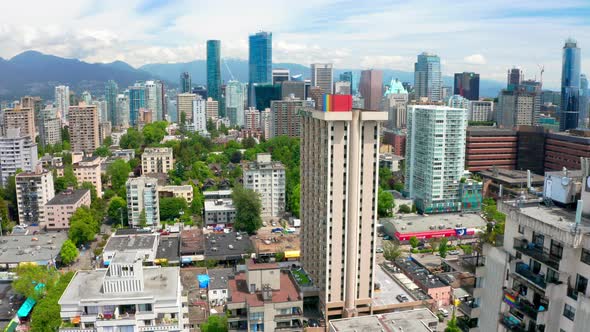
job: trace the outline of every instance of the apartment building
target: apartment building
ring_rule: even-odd
[[[60,315],[63,320],[75,327],[59,329],[64,332],[85,331],[108,332],[106,331],[160,331],[175,332],[185,331],[184,324],[188,324],[188,319],[183,317],[186,305],[183,301],[179,267],[142,266],[142,259],[134,253],[118,252],[106,269],[82,270],[77,272],[58,301],[60,308]]]
[[[172,148],[167,148],[146,148],[143,153],[141,157],[142,163],[142,174],[157,173],[163,173],[167,174],[171,170],[173,169],[174,164],[173,153]]]
[[[34,109],[29,107],[15,107],[17,108],[5,109],[2,111],[3,115],[4,132],[6,133],[8,129],[13,129],[20,128],[20,131],[23,136],[28,136],[34,141],[36,136],[35,125],[35,118]]]
[[[159,197],[157,189],[157,179],[146,177],[139,177],[137,178],[128,178],[126,185],[127,199],[128,217],[129,225],[133,227],[139,227],[141,224],[141,216],[143,212],[145,215],[145,226],[156,228],[160,225],[159,208]]]
[[[86,182],[88,182],[92,184],[96,190],[97,197],[102,197],[102,189],[101,170],[101,166],[104,161],[104,157],[95,156],[83,158],[81,160],[73,162],[73,170],[79,184]]]
[[[46,205],[55,195],[53,179],[52,173],[37,166],[34,172],[23,172],[16,175],[16,186],[17,204],[19,219],[19,224],[30,225],[44,224],[47,220]]]
[[[370,306],[373,295],[375,243],[377,216],[377,182],[379,151],[379,139],[383,121],[387,120],[387,112],[350,109],[326,112],[311,110],[303,111],[301,117],[301,230],[302,264],[319,289],[320,306],[326,318],[343,316],[348,317],[370,312]]]
[[[243,172],[244,188],[252,190],[259,194],[261,199],[262,207],[261,216],[277,217],[282,216],[285,210],[285,184],[286,180],[285,171],[285,167],[279,162],[272,162],[270,153],[262,153],[258,154],[255,162],[245,162],[242,166]]]
[[[177,186],[173,185],[168,185],[166,186],[158,186],[158,194],[160,198],[167,197],[174,197],[181,198],[185,199],[188,204],[192,203],[193,197],[193,185],[181,185]]]
[[[288,272],[281,271],[277,263],[256,263],[250,259],[246,266],[246,272],[237,273],[233,279],[228,280],[229,297],[227,301],[228,325],[229,331],[265,331],[303,331],[302,315],[303,311],[303,300]]]
[[[91,194],[89,189],[76,189],[74,190],[67,190],[57,194],[45,204],[46,220],[45,227],[49,230],[67,230],[70,226],[70,220],[75,211],[80,207],[85,206],[89,207],[91,203]]]
[[[6,135],[0,137],[0,178],[2,186],[6,186],[9,177],[15,175],[18,169],[28,172],[32,172],[35,168],[38,162],[38,155],[37,146],[30,136],[21,135],[20,128],[7,129]]]
[[[82,103],[78,106],[70,106],[68,116],[71,147],[72,151],[77,152],[84,152],[90,154],[94,152],[100,145],[99,120],[97,106],[95,105],[86,105]]]

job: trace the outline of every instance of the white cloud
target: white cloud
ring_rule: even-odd
[[[481,54],[475,54],[464,57],[463,59],[466,64],[477,65],[485,65],[487,62],[485,57]]]
[[[389,69],[408,70],[412,70],[410,65],[414,59],[406,57],[394,55],[386,56],[388,55],[380,55],[376,56],[362,56],[360,63],[361,68],[366,69],[374,68],[377,69]]]

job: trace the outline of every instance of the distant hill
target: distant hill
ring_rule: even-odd
[[[148,64],[136,69],[123,61],[117,61],[110,63],[89,63],[75,59],[71,59],[48,55],[35,51],[26,51],[8,60],[0,58],[0,100],[13,100],[25,95],[38,95],[51,101],[54,97],[54,86],[62,84],[69,85],[77,94],[87,89],[94,95],[102,95],[104,91],[104,85],[106,81],[112,79],[116,81],[120,88],[124,88],[139,80],[160,79],[165,80],[168,86],[178,87],[180,73],[187,71],[191,73],[193,84],[206,84],[206,60],[200,60],[183,63],[159,64]],[[248,79],[248,64],[246,60],[223,58],[222,69],[222,80],[226,82],[233,78],[246,83]],[[504,83],[488,80],[481,80],[480,89],[480,96],[496,97]],[[290,63],[275,63],[272,67],[289,69],[292,75],[301,74],[305,79],[310,77],[309,67],[300,64]],[[389,82],[393,78],[397,78],[402,81],[413,82],[413,73],[390,69],[384,69],[384,83]],[[343,71],[352,71],[355,78],[355,85],[360,75],[360,69],[335,69],[335,80]],[[453,86],[453,77],[444,77],[444,85]]]
[[[149,72],[170,82],[178,82],[180,73],[187,71],[191,74],[193,84],[206,84],[206,60],[198,60],[184,63],[160,64],[150,64],[140,67],[141,70]],[[247,82],[248,78],[248,61],[239,59],[223,59],[221,70],[223,82],[227,82],[233,77],[239,81]],[[483,97],[496,97],[505,84],[501,82],[485,79],[480,81],[480,95]],[[393,77],[405,82],[413,82],[415,73],[391,69],[383,69],[383,75],[384,83],[388,83]],[[302,74],[304,78],[310,78],[310,68],[303,65],[292,63],[275,63],[272,68],[282,68],[289,69],[292,75]],[[356,85],[360,76],[360,69],[334,69],[335,79],[343,72],[352,70]],[[453,77],[443,76],[444,85],[449,86],[453,86]]]
[[[54,86],[62,84],[68,85],[78,93],[87,90],[94,94],[104,94],[104,85],[107,80],[113,79],[121,86],[125,87],[132,84],[136,81],[153,78],[153,74],[134,68],[126,63],[119,61],[111,63],[89,63],[74,59],[69,59],[45,54],[35,51],[26,51],[8,60],[0,59],[0,100],[16,99],[24,95],[39,95],[46,99],[54,99]]]

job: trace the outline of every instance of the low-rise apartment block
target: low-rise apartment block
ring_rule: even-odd
[[[27,172],[19,173],[16,177],[16,187],[17,203],[19,218],[19,224],[31,225],[44,224],[47,216],[46,211],[46,205],[55,195],[53,179],[52,173],[39,167],[33,172]]]
[[[169,185],[165,186],[158,186],[158,193],[160,198],[167,197],[174,197],[181,198],[185,199],[187,203],[191,203],[193,199],[193,187],[190,185],[181,185],[177,186],[173,185]]]
[[[73,163],[73,170],[79,184],[86,182],[88,182],[92,184],[96,190],[97,197],[102,197],[101,165],[105,159],[98,156],[92,156]]]
[[[281,216],[285,211],[285,184],[286,180],[285,171],[285,167],[279,162],[272,162],[270,153],[259,153],[257,157],[256,161],[243,163],[243,170],[244,188],[253,190],[260,195],[261,202],[262,206],[261,215],[276,217]]]
[[[77,208],[84,206],[90,206],[91,202],[91,194],[89,189],[77,189],[75,190],[67,190],[56,195],[46,204],[45,208],[47,217],[46,220],[46,226],[47,230],[60,230],[69,229],[70,225],[70,220]]]
[[[141,157],[142,163],[142,174],[155,173],[166,173],[171,170],[172,170],[174,165],[173,152],[171,148],[146,148],[143,153]]]

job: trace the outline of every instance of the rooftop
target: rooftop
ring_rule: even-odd
[[[161,236],[156,255],[156,259],[165,259],[169,262],[177,262],[180,260],[179,253],[180,240],[178,236]]]
[[[127,302],[136,299],[155,298],[161,300],[176,300],[179,283],[175,282],[179,279],[180,267],[143,267],[144,286],[144,290],[139,292],[129,292],[103,293],[103,280],[108,269],[99,269],[90,271],[86,270],[78,271],[74,276],[67,288],[59,300],[59,304],[83,305],[86,303],[91,303],[102,300],[112,302],[119,300]]]
[[[219,211],[234,210],[235,208],[233,205],[233,201],[230,199],[206,199],[204,202],[204,210],[209,212],[214,211]]]
[[[157,236],[159,235],[149,233],[151,234],[138,235],[140,234],[133,235],[121,236],[111,236],[108,241],[106,247],[105,245],[104,251],[117,251],[122,252],[132,250],[147,250],[152,249],[157,242]]]
[[[205,236],[205,259],[224,260],[238,260],[242,259],[242,255],[252,252],[252,244],[248,236],[244,234],[239,234],[235,232],[229,233],[210,233]]]
[[[571,232],[575,225],[575,211],[569,210],[565,208],[555,206],[549,207],[539,203],[538,200],[535,202],[526,202],[519,205],[514,201],[509,201],[499,202],[498,208],[502,213],[507,209],[514,208],[518,209],[520,213],[537,221],[551,226],[567,232]],[[583,232],[590,232],[590,218],[582,216],[580,226]]]
[[[76,203],[81,200],[84,196],[90,192],[88,189],[76,189],[74,190],[67,190],[63,192],[56,194],[50,201],[45,204],[47,205],[71,205]]]
[[[203,253],[205,246],[205,238],[201,229],[196,227],[195,229],[186,230],[182,230],[181,233],[180,250],[181,254]]]
[[[144,156],[146,154],[172,154],[172,148],[164,147],[157,148],[153,147],[149,148],[145,148],[144,153],[143,151]]]
[[[401,218],[391,218],[381,219],[379,223],[390,223],[395,227],[396,231],[403,233],[424,232],[436,229],[454,229],[459,227],[464,228],[483,228],[486,226],[486,222],[479,214],[469,213],[446,213],[444,214],[422,215],[405,215]],[[443,228],[440,228],[441,224]]]
[[[254,307],[263,306],[264,302],[260,291],[254,293],[250,293],[247,281],[246,273],[238,273],[235,278],[229,280],[228,285],[230,297],[229,303],[239,303],[246,302],[249,306]],[[300,301],[299,293],[296,288],[294,283],[290,278],[288,272],[280,272],[280,290],[272,290],[272,303],[290,302],[295,301]]]
[[[231,268],[218,268],[214,269],[208,269],[209,281],[209,289],[227,289],[228,285],[229,277],[234,275],[234,270]]]
[[[394,331],[429,332],[435,330],[438,323],[437,317],[429,310],[425,308],[418,308],[420,309],[407,310],[376,315],[332,320],[329,323],[332,330],[338,332],[376,331]]]
[[[261,270],[274,269],[278,269],[279,265],[276,263],[258,263],[251,259],[247,261],[247,269],[250,270]]]
[[[49,233],[30,235],[7,235],[0,238],[0,264],[14,264],[24,262],[35,262],[44,265],[58,256],[62,245],[67,238],[67,233],[63,232],[57,233]]]
[[[507,128],[501,128],[485,126],[468,126],[467,129],[467,135],[470,136],[515,136],[518,134],[515,130]]]
[[[527,172],[519,170],[511,170],[496,168],[497,169],[492,169],[480,171],[482,177],[494,179],[495,180],[507,184],[512,185],[527,184]],[[532,185],[544,183],[544,176],[532,173],[531,174],[531,183]]]
[[[385,160],[398,161],[406,159],[402,156],[397,155],[392,153],[382,153],[379,155],[379,159],[381,160]]]
[[[257,235],[250,237],[258,255],[271,254],[288,251],[297,251],[301,249],[301,239],[299,234],[272,233],[270,227],[264,227],[259,229]]]
[[[403,258],[395,260],[395,264],[403,270],[405,274],[410,276],[416,280],[422,283],[423,286],[429,289],[433,288],[446,287],[446,285],[436,276],[431,275],[429,271],[424,267],[417,263],[411,258]]]

